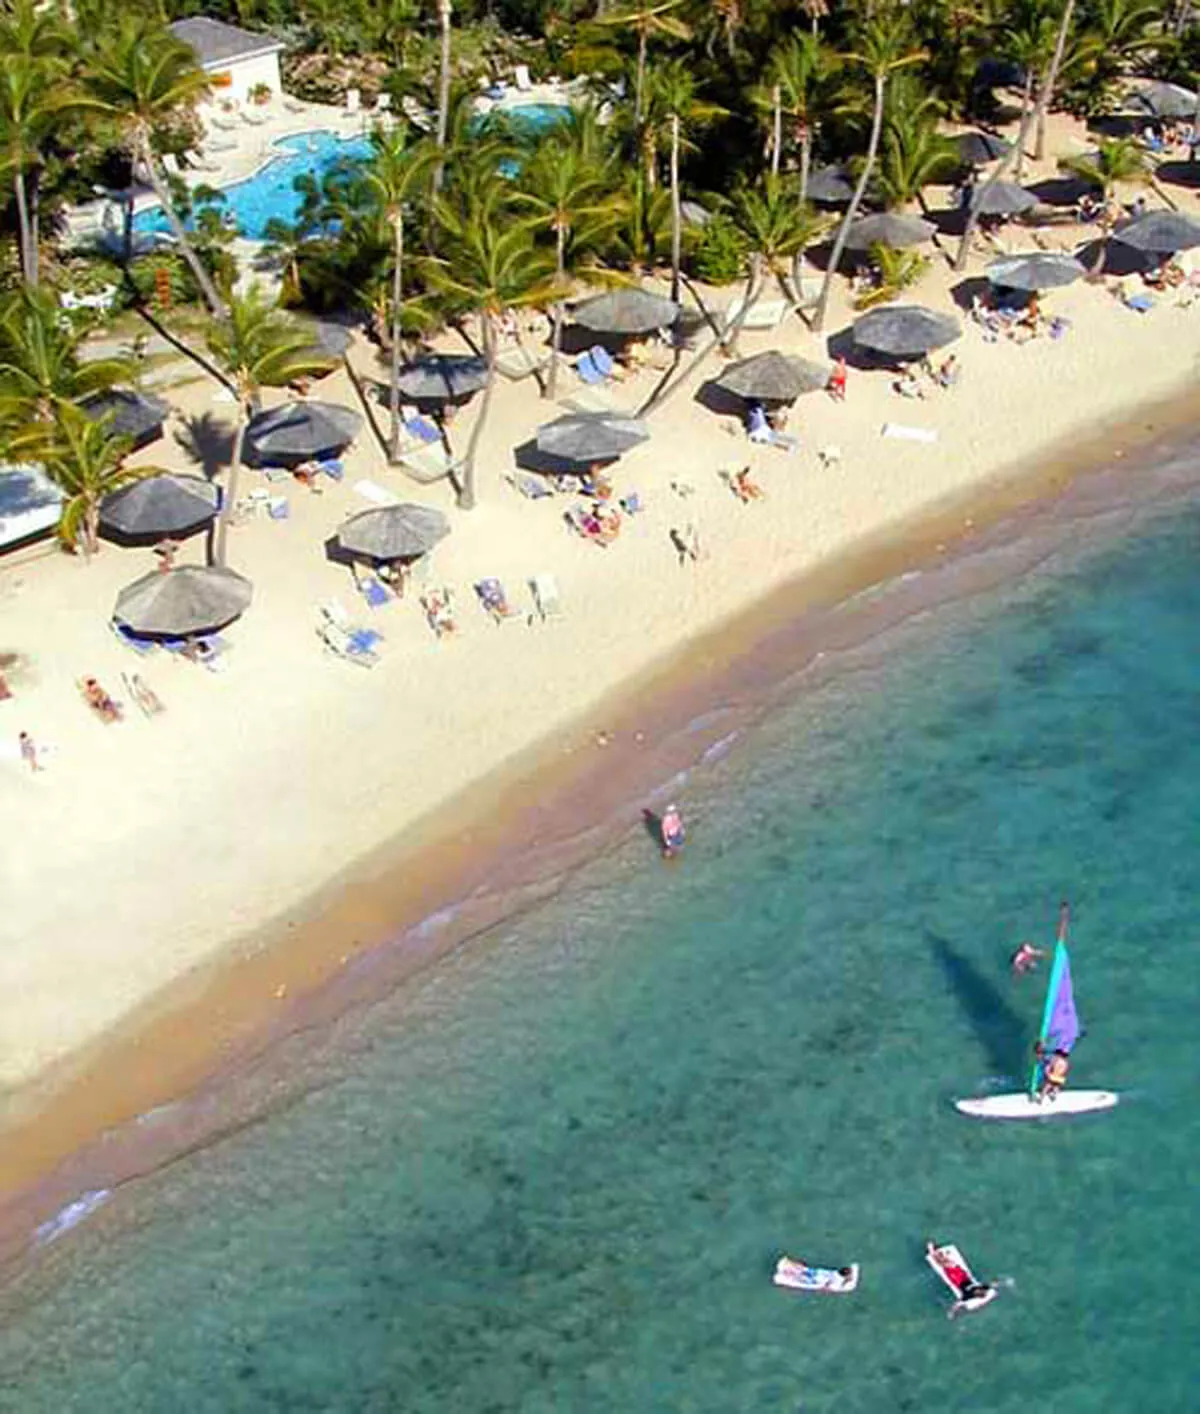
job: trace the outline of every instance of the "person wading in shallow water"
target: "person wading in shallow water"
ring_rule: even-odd
[[[1032,970],[1036,967],[1038,961],[1046,956],[1045,951],[1028,942],[1022,942],[1011,958],[1011,968],[1014,973],[1020,975]]]

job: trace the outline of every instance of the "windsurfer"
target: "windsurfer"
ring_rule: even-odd
[[[1011,958],[1011,967],[1014,973],[1020,975],[1032,970],[1036,967],[1038,961],[1046,956],[1045,951],[1026,941],[1021,943]]]
[[[1037,1095],[1038,1101],[1055,1100],[1065,1085],[1068,1077],[1070,1066],[1069,1052],[1061,1048],[1056,1049],[1047,1055],[1043,1044],[1039,1041],[1035,1046],[1035,1053],[1041,1066],[1041,1077]]]

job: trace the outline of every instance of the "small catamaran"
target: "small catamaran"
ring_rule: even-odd
[[[1059,1073],[1065,1078],[1068,1059],[1082,1031],[1074,1000],[1067,940],[1070,907],[1064,903],[1061,908],[1058,932],[1044,1006],[1036,1059],[1027,1091],[960,1100],[954,1103],[959,1112],[974,1117],[993,1119],[1043,1119],[1110,1109],[1118,1103],[1118,1095],[1112,1091],[1064,1089]]]

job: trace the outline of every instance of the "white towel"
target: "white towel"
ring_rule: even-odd
[[[891,438],[926,443],[933,443],[937,441],[937,430],[909,426],[888,422],[883,425],[882,436]]]

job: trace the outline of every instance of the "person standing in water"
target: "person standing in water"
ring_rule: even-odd
[[[663,857],[668,859],[673,858],[683,847],[685,836],[685,829],[681,813],[676,804],[669,804],[664,812],[660,822],[660,834]]]

